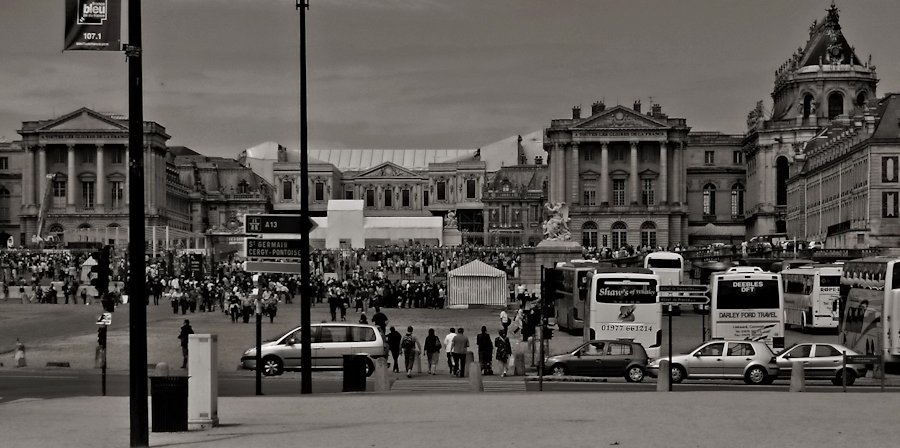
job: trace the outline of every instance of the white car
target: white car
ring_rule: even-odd
[[[769,384],[777,378],[780,370],[774,354],[763,341],[731,340],[713,339],[702,344],[686,354],[672,356],[671,379],[672,383],[679,383],[686,379],[742,379],[748,384]],[[651,361],[647,367],[647,375],[656,378],[659,374],[659,362],[668,358],[661,357]]]

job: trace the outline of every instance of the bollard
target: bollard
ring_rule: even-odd
[[[671,369],[669,366],[669,362],[666,358],[666,360],[661,360],[659,364],[659,371],[657,385],[657,392],[667,392],[671,389],[669,386],[671,382]]]
[[[156,364],[155,371],[155,376],[160,377],[168,377],[169,375],[169,366],[166,362],[161,362]]]
[[[789,392],[805,392],[805,375],[803,363],[799,361],[794,361],[792,364],[792,369],[790,385]]]
[[[391,388],[389,369],[387,365],[387,358],[378,358],[375,363],[376,365],[374,375],[374,390],[377,392],[390,392]]]
[[[420,374],[422,373],[421,356],[421,351],[417,349],[414,349],[414,365],[416,369],[416,373]]]
[[[525,352],[520,348],[523,348],[523,345],[519,344],[516,351],[514,355],[514,367],[513,374],[517,376],[525,376]]]
[[[475,359],[474,353],[471,351],[466,352],[466,364],[468,368],[468,374],[470,389],[470,391],[483,392],[483,381],[480,364]]]
[[[24,344],[20,342],[18,338],[17,338],[15,351],[14,358],[16,362],[16,367],[27,367],[26,357],[25,352],[25,348]]]

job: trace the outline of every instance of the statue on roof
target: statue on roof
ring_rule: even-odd
[[[752,130],[756,128],[758,123],[765,119],[764,112],[763,101],[761,100],[757,102],[756,107],[748,113],[747,122],[748,130]]]
[[[833,2],[827,12],[826,18],[827,22],[837,27],[837,29],[840,29],[838,24],[839,22],[839,10]]]
[[[548,213],[548,218],[543,225],[544,233],[543,231],[544,240],[553,241],[567,241],[571,239],[571,234],[568,228],[568,223],[570,219],[568,215],[568,205],[564,202],[559,202],[554,204],[546,203],[545,207]]]
[[[814,20],[812,24],[809,29],[809,33],[811,37],[815,32],[818,25],[817,20]]]
[[[451,210],[447,214],[444,218],[444,228],[452,228],[454,229],[458,227],[458,224],[455,212]]]

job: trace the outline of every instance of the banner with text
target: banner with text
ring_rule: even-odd
[[[64,50],[121,51],[121,0],[65,0],[65,33]]]

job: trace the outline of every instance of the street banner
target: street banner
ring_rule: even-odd
[[[121,51],[121,0],[65,0],[65,35],[64,50]]]

